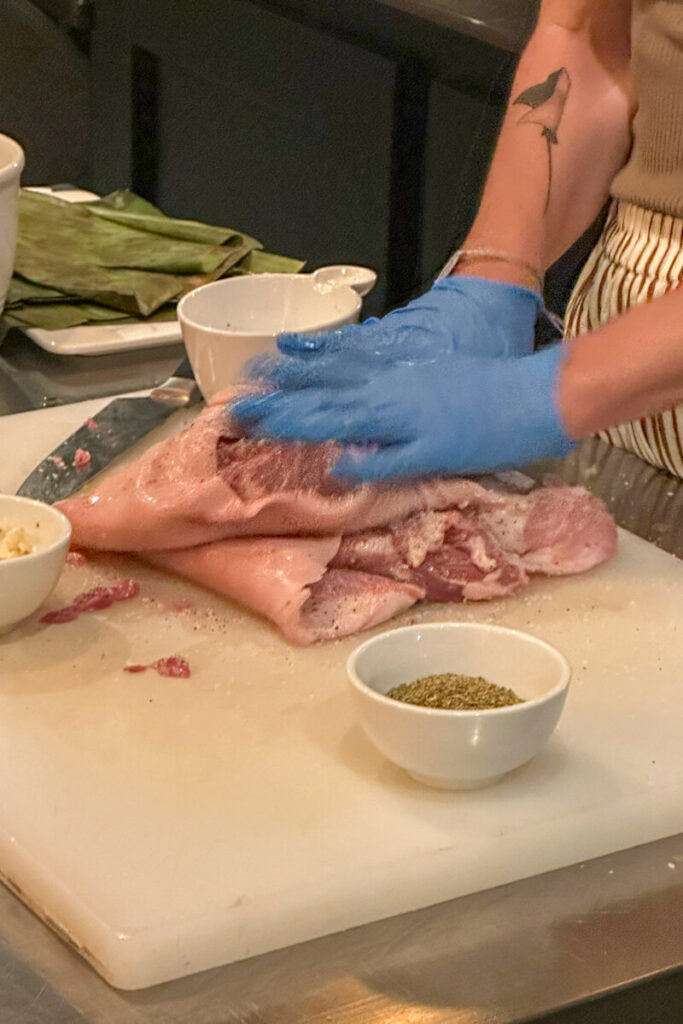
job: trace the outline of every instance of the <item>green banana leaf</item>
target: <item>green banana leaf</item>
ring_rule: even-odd
[[[85,204],[91,213],[104,219],[137,229],[182,240],[213,245],[225,245],[240,246],[246,243],[251,248],[260,248],[261,244],[256,239],[234,229],[210,225],[195,221],[170,218],[152,204],[127,190],[119,190],[96,201],[89,202]]]
[[[5,304],[6,309],[26,303],[48,303],[69,301],[69,296],[55,289],[31,282],[15,274],[11,280]]]
[[[89,323],[116,323],[174,319],[176,301],[187,291],[223,276],[272,272],[299,273],[305,262],[263,251],[258,240],[234,229],[171,218],[142,198],[127,190],[119,190],[97,201],[72,204],[51,196],[25,191],[21,193],[19,232],[15,269],[5,307],[6,320],[19,326],[57,330]]]
[[[11,325],[18,326],[23,329],[38,328],[51,331],[72,328],[77,326],[114,323],[118,324],[131,323],[172,321],[176,319],[175,305],[164,306],[148,317],[142,318],[129,317],[125,312],[120,312],[98,304],[84,302],[17,306],[5,312],[5,320]]]
[[[64,292],[81,299],[95,301],[133,315],[148,315],[170,300],[176,299],[192,288],[222,276],[254,247],[251,241],[223,246],[206,245],[139,230],[95,216],[84,204],[70,204],[47,195],[22,191],[19,205],[19,227],[14,270],[29,281]]]
[[[274,273],[299,273],[305,265],[305,261],[266,252],[257,248],[250,252],[237,264],[230,269],[229,276],[234,276],[242,274]]]
[[[8,323],[24,327],[58,330],[70,328],[89,323],[107,323],[127,320],[129,315],[94,303],[66,303],[18,305],[6,311],[5,318]]]

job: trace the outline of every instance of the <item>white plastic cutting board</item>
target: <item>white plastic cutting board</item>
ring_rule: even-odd
[[[97,568],[66,568],[54,605],[102,578],[134,571],[144,596],[61,627],[30,624],[0,640],[0,871],[5,880],[115,986],[137,988],[677,833],[683,828],[682,654],[683,563],[623,532],[619,554],[610,564],[579,578],[538,582],[522,597],[476,606],[429,607],[396,620],[479,619],[524,628],[558,645],[573,663],[575,677],[559,728],[546,749],[530,763],[490,789],[452,794],[421,787],[375,752],[358,728],[346,689],[344,663],[354,639],[308,650],[290,649],[269,626],[234,605],[124,560],[110,559]],[[102,402],[0,418],[3,453],[0,489],[12,490],[39,459]],[[121,666],[174,653],[188,657],[194,673],[188,681],[125,673]]]

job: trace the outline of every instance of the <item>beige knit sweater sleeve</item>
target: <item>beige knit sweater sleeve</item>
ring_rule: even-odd
[[[683,0],[635,0],[632,33],[632,66],[638,101],[638,109],[634,123],[634,145],[628,162],[615,178],[612,189],[613,195],[651,210],[683,217]]]

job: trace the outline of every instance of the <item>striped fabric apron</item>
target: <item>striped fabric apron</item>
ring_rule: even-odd
[[[623,201],[615,201],[599,240],[576,283],[565,314],[565,332],[567,337],[573,337],[593,329],[623,313],[631,306],[657,297],[683,281],[683,218],[650,211]],[[611,428],[599,435],[614,445],[635,453],[650,463],[683,479],[683,405],[674,409]]]

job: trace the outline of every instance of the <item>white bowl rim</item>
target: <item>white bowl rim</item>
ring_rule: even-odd
[[[336,286],[328,292],[323,292],[321,285],[313,280],[313,274],[262,273],[222,279],[199,286],[182,297],[177,306],[177,317],[180,322],[199,330],[222,337],[229,336],[239,338],[245,338],[266,336],[277,337],[282,331],[269,332],[257,331],[241,331],[230,328],[216,328],[205,324],[187,315],[184,306],[197,292],[226,286],[239,287],[238,282],[245,280],[283,278],[295,279],[304,282],[313,289],[323,294],[346,293],[354,297],[354,309],[319,326],[313,326],[298,330],[313,331],[334,330],[349,323],[348,317],[360,312],[362,305],[362,298],[350,285],[342,284]]]
[[[522,630],[486,623],[464,622],[437,622],[420,625],[410,625],[381,632],[366,640],[352,651],[347,660],[346,668],[350,682],[358,691],[384,705],[427,716],[446,716],[469,717],[518,714],[530,708],[538,706],[551,700],[567,689],[571,680],[571,666],[566,656],[550,643]],[[503,707],[473,710],[462,710],[427,707],[397,700],[382,694],[367,684],[358,676],[355,666],[358,659],[371,645],[388,636],[420,631],[430,632],[458,630],[463,628],[473,629],[524,638],[545,649],[557,659],[561,671],[560,680],[556,685],[541,696]]]
[[[43,556],[57,548],[66,541],[70,542],[72,531],[72,525],[67,516],[58,509],[44,502],[19,495],[0,494],[0,523],[4,522],[5,514],[2,510],[3,501],[8,500],[13,504],[20,506],[26,505],[38,508],[42,511],[47,510],[61,523],[63,530],[63,535],[48,545],[21,556],[0,561],[0,566],[7,565],[25,564]]]
[[[372,268],[368,266],[360,264],[326,264],[312,271],[308,274],[300,274],[297,276],[304,277],[308,276],[318,283],[325,282],[325,276],[332,276],[336,273],[342,278],[346,276],[352,278],[355,271],[354,283],[371,282],[376,283],[378,276],[377,272]],[[347,283],[341,281],[339,287]],[[348,287],[352,287],[350,283]]]
[[[0,184],[3,184],[15,176],[23,170],[25,163],[25,154],[20,144],[10,136],[0,133],[0,140],[5,143],[9,144],[9,149],[12,154],[9,163],[3,163],[0,167]]]

